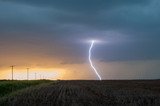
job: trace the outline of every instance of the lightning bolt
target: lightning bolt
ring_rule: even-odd
[[[89,61],[91,66],[93,70],[96,74],[98,76],[99,80],[101,80],[101,76],[100,76],[92,62],[91,57],[91,52],[95,42],[96,41],[92,40],[91,43],[89,50]]]

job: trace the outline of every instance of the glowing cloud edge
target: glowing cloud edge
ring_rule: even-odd
[[[92,62],[91,57],[92,52],[91,54],[91,52],[95,42],[96,41],[92,40],[91,43],[89,50],[89,57],[88,58],[91,66],[94,71],[98,77],[100,81],[102,79],[101,76],[100,76]]]

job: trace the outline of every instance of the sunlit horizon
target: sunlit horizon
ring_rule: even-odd
[[[64,71],[65,70],[59,69],[46,69],[42,68],[42,69],[35,68],[31,69],[30,67],[29,72],[29,78],[28,80],[37,80],[44,79],[53,80],[62,79],[62,78]],[[27,73],[27,69],[16,69],[16,66],[13,71],[13,79],[16,80],[27,80]],[[3,79],[12,80],[12,70],[10,69],[5,70],[1,71],[1,75],[0,79]]]

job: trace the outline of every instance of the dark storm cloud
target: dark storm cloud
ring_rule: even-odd
[[[47,0],[47,2],[44,0],[38,0],[38,3],[37,0],[0,0],[2,1],[11,2],[22,3],[36,6],[45,7],[54,7],[58,8],[62,10],[68,10],[72,11],[79,10],[85,12],[82,10],[90,10],[90,11],[99,9],[100,10],[106,8],[104,9],[109,8],[111,8],[122,5],[127,5],[140,4],[138,3],[144,4],[150,1],[148,0],[133,0],[135,1],[124,0],[118,1],[120,0],[99,0],[101,1],[93,0]]]
[[[107,45],[100,45],[94,54],[97,59],[104,61],[113,61],[135,60],[160,59],[160,51],[159,47],[160,33],[160,15],[159,11],[160,7],[160,2],[157,0],[46,0],[2,0],[0,3],[0,41],[5,40],[9,42],[10,36],[14,36],[13,40],[14,39],[25,39],[24,43],[38,46],[42,46],[44,51],[46,51],[46,55],[54,56],[87,57],[87,49],[86,45],[78,43],[74,43],[80,39],[97,38],[102,39],[106,41],[110,39],[112,43]],[[73,63],[74,59],[69,62],[66,63]],[[32,44],[33,40],[35,43]]]

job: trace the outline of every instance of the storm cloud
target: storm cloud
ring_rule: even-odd
[[[87,61],[87,56],[89,44],[83,42],[83,40],[94,39],[98,39],[107,42],[101,45],[96,45],[94,49],[94,59],[101,62],[141,61],[145,61],[160,60],[160,51],[159,47],[160,43],[160,11],[160,0],[46,0],[1,0],[0,3],[0,57],[3,58],[13,55],[25,56],[30,55],[29,57],[38,56],[53,59],[55,58],[60,60],[59,64],[63,65],[70,64],[81,64]]]

